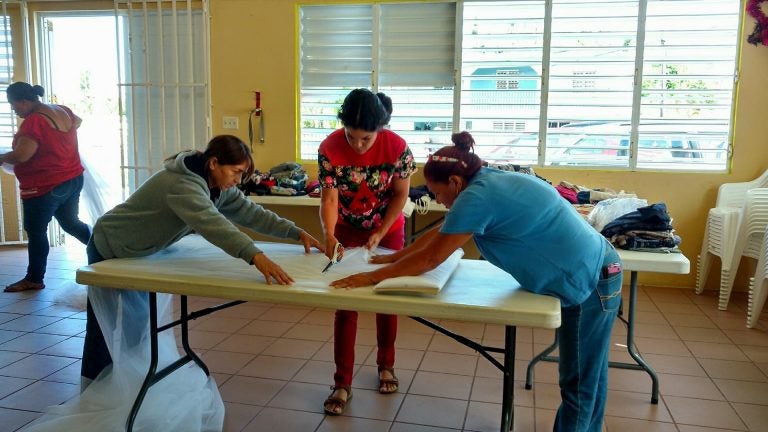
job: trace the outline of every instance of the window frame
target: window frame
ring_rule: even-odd
[[[609,147],[608,150],[620,148],[613,153],[625,155],[626,164],[619,158],[608,164],[610,170],[720,173],[730,171],[733,155],[734,122],[739,68],[739,38],[743,31],[742,12],[740,7],[735,29],[726,29],[727,34],[735,30],[734,46],[733,75],[720,75],[726,79],[733,78],[733,83],[730,89],[727,137],[716,147],[709,149],[710,153],[694,151],[699,149],[698,144],[691,144],[688,151],[669,151],[673,158],[687,159],[713,153],[717,158],[709,169],[703,160],[699,164],[676,160],[655,162],[638,163],[638,157],[643,157],[643,147],[640,142],[655,139],[653,134],[667,135],[663,128],[646,135],[641,134],[640,126],[646,126],[650,123],[640,124],[642,107],[644,54],[648,48],[645,41],[648,4],[656,0],[637,0],[637,27],[635,35],[635,68],[633,80],[630,126],[628,133],[619,139],[623,142],[628,139],[629,147]],[[562,126],[558,118],[549,118],[547,111],[551,106],[549,102],[553,11],[554,0],[543,0],[544,22],[541,34],[542,44],[540,95],[538,105],[539,111],[537,136],[538,142],[536,159],[524,164],[539,167],[556,167],[549,158],[547,135],[552,133],[551,124]],[[454,59],[454,78],[451,132],[457,132],[463,129],[462,112],[462,96],[465,83],[461,72],[463,64],[464,14],[465,5],[502,3],[510,4],[509,0],[437,0],[429,3],[446,3],[455,4],[456,12]],[[297,72],[298,91],[297,102],[297,159],[307,161],[306,157],[302,158],[302,97],[304,90],[302,83],[302,68],[301,9],[306,6],[319,7],[316,3],[301,4],[297,6],[298,51]],[[376,66],[379,60],[375,54],[378,50],[376,46],[380,23],[374,13],[373,22],[373,38],[371,84],[368,88],[375,92],[379,90]],[[516,70],[500,68],[495,72],[500,78],[496,84],[497,88],[502,80],[507,84],[506,90],[512,87],[520,88],[521,77]],[[578,80],[584,85],[579,90],[588,90],[594,83],[595,70],[588,71],[593,65],[586,62],[580,74],[574,73],[571,79],[573,84]],[[512,131],[505,125],[515,124],[519,119],[506,117],[493,119],[493,126],[502,125],[499,131],[519,132],[517,125]],[[322,5],[321,7],[351,6],[392,4],[393,2],[372,1],[364,3]],[[606,169],[606,164],[592,163],[568,167],[568,169]],[[450,134],[446,134],[439,146],[450,144]],[[425,3],[408,0],[395,2],[397,4],[417,4]],[[423,163],[426,155],[417,155],[417,162]],[[518,138],[525,139],[523,134],[513,136],[509,144]],[[689,130],[683,134],[697,134]],[[665,162],[672,167],[664,167]],[[678,62],[685,63],[682,57]],[[516,85],[509,86],[513,80]],[[394,100],[396,109],[398,101]],[[669,141],[671,147],[674,141]]]

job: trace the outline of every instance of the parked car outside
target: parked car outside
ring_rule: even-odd
[[[612,167],[620,168],[629,166],[630,144],[630,123],[593,121],[573,123],[548,130],[546,140],[545,166]],[[678,126],[665,124],[655,125],[647,124],[642,127],[638,140],[637,159],[636,166],[641,168],[686,169],[697,169],[706,166],[727,156],[727,146],[718,133],[695,133],[683,131]],[[536,165],[538,163],[539,147],[539,137],[537,133],[528,133],[517,136],[482,156],[492,162]]]

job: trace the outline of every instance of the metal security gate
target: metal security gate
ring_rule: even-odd
[[[208,0],[114,0],[113,5],[117,46],[115,62],[118,66],[119,132],[119,158],[109,170],[120,171],[119,179],[108,182],[119,191],[117,201],[123,200],[150,176],[161,168],[163,159],[181,150],[204,147],[210,135],[209,38],[209,17]],[[0,94],[14,80],[34,81],[29,59],[36,55],[40,70],[38,74],[44,81],[48,73],[45,58],[50,35],[38,34],[38,53],[32,53],[26,5],[24,1],[0,0]],[[0,244],[24,243],[21,202],[15,176],[0,172]],[[9,104],[0,101],[0,149],[10,148],[17,120]],[[53,222],[48,233],[52,245],[62,244],[61,229]],[[13,54],[11,35],[23,34],[24,41],[15,45],[24,48],[22,53]],[[45,33],[47,27],[39,24],[39,30]],[[76,16],[78,11],[67,11]]]
[[[124,127],[122,135],[122,176],[125,195],[130,194],[151,175],[160,170],[164,159],[182,150],[204,147],[210,135],[210,117],[208,1],[177,0],[159,1],[125,1],[115,0],[115,10],[119,40],[125,41],[118,48],[120,79],[120,114]]]

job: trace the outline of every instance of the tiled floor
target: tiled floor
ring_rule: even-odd
[[[371,314],[361,314],[354,397],[343,417],[324,417],[321,403],[328,394],[332,376],[332,311],[248,303],[197,320],[191,332],[192,345],[212,370],[226,405],[225,431],[357,431],[376,432],[499,431],[501,374],[484,358],[457,343],[404,317],[399,322],[397,369],[402,391],[386,397],[375,392],[376,380],[373,320]],[[660,375],[661,399],[658,405],[650,405],[650,379],[644,372],[611,368],[605,430],[627,432],[768,431],[768,314],[764,313],[757,329],[745,329],[745,296],[736,294],[727,312],[718,311],[715,292],[697,296],[690,290],[643,288],[639,295],[636,342],[641,353]],[[46,406],[66,401],[79,391],[79,370],[84,328],[85,289],[73,282],[75,269],[85,262],[83,247],[52,248],[45,290],[38,292],[0,293],[0,431],[14,431],[39,416]],[[519,327],[516,368],[515,419],[516,431],[550,431],[559,401],[555,363],[541,363],[537,368],[534,390],[523,389],[526,362],[551,341],[552,332]],[[26,249],[22,247],[0,247],[0,286],[16,281],[25,273]],[[441,322],[445,326],[490,345],[500,346],[503,333],[501,327],[462,322]],[[625,328],[617,321],[612,359],[626,361]],[[194,306],[208,305],[211,299],[193,299]]]

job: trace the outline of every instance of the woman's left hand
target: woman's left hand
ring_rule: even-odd
[[[324,245],[308,233],[302,230],[300,233],[300,241],[303,245],[306,253],[311,253],[311,246],[316,248],[324,253],[325,249]]]
[[[368,272],[364,273],[354,274],[339,280],[333,281],[330,285],[335,288],[343,288],[347,289],[366,286],[370,286],[374,285],[378,283],[372,275]]]
[[[281,285],[291,285],[294,281],[282,268],[267,257],[263,252],[259,252],[252,258],[252,264],[263,274],[268,285],[272,285],[272,280]]]

